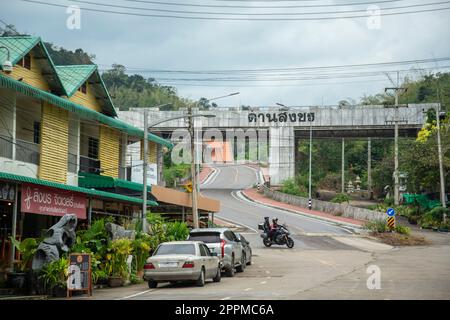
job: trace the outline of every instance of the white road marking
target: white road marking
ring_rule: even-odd
[[[244,289],[244,291],[249,291],[253,289],[251,288],[248,288]]]
[[[210,167],[214,170],[210,175],[204,182],[200,184],[200,188],[201,187],[209,185],[214,182],[221,171],[220,170],[220,169],[214,167]]]
[[[149,292],[155,291],[155,289],[148,289],[150,290],[145,290],[145,291],[134,294],[120,298],[114,299],[116,300],[120,300],[132,298]]]
[[[219,218],[219,219],[224,220],[227,222],[228,222],[244,227],[249,229],[253,231],[255,232],[253,233],[258,233],[257,230],[251,227],[246,225],[239,222],[237,222],[227,218],[223,218],[222,216],[218,215],[215,216]],[[248,232],[247,234],[249,234]]]
[[[270,274],[270,271],[266,270],[265,272],[266,274]]]
[[[260,282],[260,284],[266,284],[267,282],[268,281],[264,281]]]
[[[232,298],[230,297],[226,297],[221,299],[219,300],[228,300]]]

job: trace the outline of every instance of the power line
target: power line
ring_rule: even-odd
[[[353,10],[330,11],[310,12],[285,12],[279,13],[267,12],[257,13],[216,12],[194,11],[179,10],[161,9],[142,7],[127,6],[111,4],[105,4],[91,1],[77,0],[69,0],[69,1],[86,4],[105,7],[127,9],[145,11],[160,12],[182,14],[211,15],[240,16],[286,16],[309,15],[328,15],[332,14],[357,13],[366,12],[367,14],[367,9]],[[392,10],[405,9],[419,7],[423,7],[446,4],[450,3],[450,1],[441,1],[443,2],[438,2],[422,4],[406,5],[405,6],[389,7],[380,8],[380,10]]]
[[[241,18],[219,17],[208,17],[169,15],[147,14],[116,11],[97,9],[85,7],[81,7],[79,8],[85,11],[108,13],[139,17],[169,18],[191,20],[206,20],[239,21],[309,21],[332,20],[345,19],[366,18],[374,16],[370,14],[363,15],[349,16],[318,17],[314,18]],[[445,7],[443,8],[436,8],[412,11],[407,11],[391,13],[387,13],[381,12],[378,16],[392,16],[408,14],[431,12],[449,10],[450,7]],[[24,2],[42,5],[65,8],[68,6],[58,4],[32,0],[20,0]]]

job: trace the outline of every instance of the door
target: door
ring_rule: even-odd
[[[205,269],[205,278],[209,278],[212,277],[211,262],[209,249],[203,244],[199,244],[200,253],[202,262]]]

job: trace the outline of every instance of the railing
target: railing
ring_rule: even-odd
[[[13,147],[12,138],[7,136],[1,135],[0,136],[0,157],[2,157],[12,159]]]
[[[16,139],[16,160],[34,164],[39,165],[40,156],[39,151],[39,144],[36,144],[32,142],[25,141],[18,139]]]

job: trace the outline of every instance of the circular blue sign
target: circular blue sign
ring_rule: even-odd
[[[395,216],[395,210],[392,208],[388,208],[386,212],[387,215],[390,216],[390,217]]]

